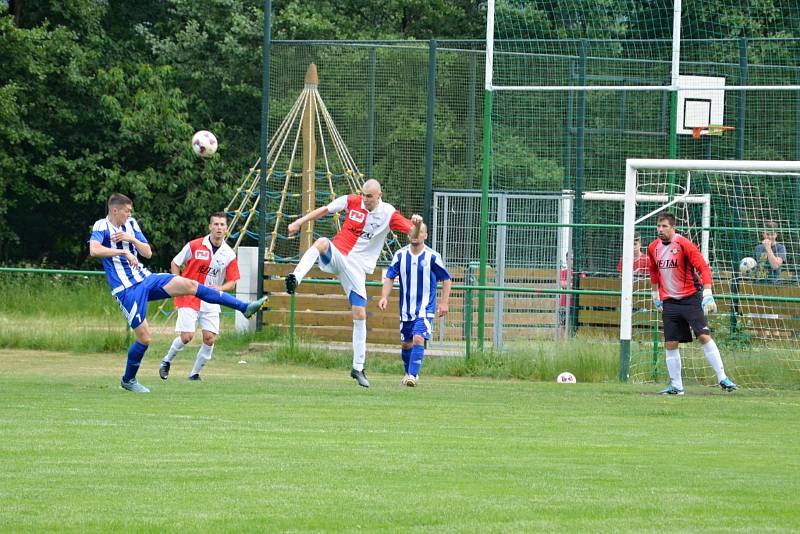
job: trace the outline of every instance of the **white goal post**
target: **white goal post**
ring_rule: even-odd
[[[800,161],[719,160],[627,159],[626,166],[621,293],[620,312],[620,381],[628,380],[630,362],[634,297],[634,238],[637,224],[677,205],[701,202],[706,198],[706,207],[710,206],[711,210],[704,209],[702,222],[698,222],[702,235],[701,251],[708,261],[708,231],[712,214],[716,209],[725,210],[727,206],[714,206],[708,194],[702,194],[702,188],[696,188],[700,194],[693,192],[692,171],[699,171],[708,176],[710,172],[737,173],[736,176],[761,175],[800,174]],[[641,191],[639,175],[643,171],[660,171],[678,186],[670,189],[671,194],[665,194],[664,187],[655,194],[651,191]],[[637,206],[644,201],[654,203],[657,207],[637,217]]]

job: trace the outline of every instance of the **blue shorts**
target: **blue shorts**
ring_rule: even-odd
[[[411,341],[414,335],[419,335],[428,341],[431,337],[431,323],[429,319],[425,318],[418,318],[411,321],[401,321],[401,327],[400,331],[401,335],[401,341],[406,342]]]
[[[159,274],[153,274],[145,277],[143,281],[120,292],[115,296],[122,312],[132,329],[136,329],[146,319],[147,307],[149,301],[166,299],[170,297],[163,288],[168,283],[173,279],[175,275],[164,273]]]

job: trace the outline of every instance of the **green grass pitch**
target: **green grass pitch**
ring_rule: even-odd
[[[320,369],[261,362],[237,365],[238,356],[222,354],[208,366],[202,384],[185,380],[194,352],[184,352],[167,383],[157,379],[158,354],[148,354],[138,377],[153,390],[150,395],[134,395],[118,388],[124,358],[120,355],[1,350],[0,357],[0,531],[291,532],[515,532],[576,531],[779,532],[800,529],[800,391],[740,391],[727,395],[715,388],[691,387],[682,399],[655,396],[658,387],[612,384],[564,384],[424,376],[416,389],[400,388],[398,374],[370,374],[372,389],[357,388],[345,369]]]

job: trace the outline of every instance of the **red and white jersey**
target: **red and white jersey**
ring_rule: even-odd
[[[188,242],[172,261],[180,267],[186,266],[180,275],[208,286],[220,287],[227,281],[235,281],[240,279],[240,275],[237,258],[232,248],[223,241],[220,247],[214,252],[208,235]],[[179,308],[186,307],[205,312],[216,313],[220,311],[219,305],[204,302],[192,295],[188,295],[174,298],[175,306]]]
[[[373,273],[377,262],[389,231],[392,230],[407,233],[413,225],[410,220],[406,218],[401,214],[390,204],[380,201],[375,209],[371,211],[366,210],[361,196],[353,194],[339,197],[326,206],[330,214],[346,210],[343,223],[341,229],[333,239],[333,243],[342,254],[347,256],[363,269],[365,273]]]
[[[676,234],[670,243],[664,244],[660,239],[656,239],[649,244],[647,251],[651,284],[659,284],[660,299],[682,299],[693,295],[712,282],[712,273],[710,268],[697,247],[692,241],[683,236]]]

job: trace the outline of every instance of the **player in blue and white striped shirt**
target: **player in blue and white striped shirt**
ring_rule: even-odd
[[[401,354],[404,365],[405,373],[402,384],[411,387],[416,386],[424,355],[425,341],[431,337],[431,320],[447,314],[451,285],[450,276],[439,253],[424,245],[427,238],[427,228],[425,224],[419,224],[417,233],[413,229],[408,233],[410,244],[396,252],[384,278],[381,298],[378,305],[381,310],[386,310],[394,279],[399,278],[399,290],[401,330]],[[436,295],[438,281],[443,282],[441,303],[437,306]]]
[[[237,299],[217,289],[212,289],[187,278],[171,274],[153,274],[140,263],[138,257],[151,258],[152,250],[137,221],[131,217],[133,203],[127,196],[117,193],[111,195],[107,203],[108,215],[94,224],[89,241],[89,250],[92,257],[100,258],[111,290],[134,333],[136,339],[129,349],[125,372],[121,381],[121,388],[137,393],[148,393],[149,389],[138,383],[135,376],[152,339],[146,317],[148,301],[192,294],[206,302],[219,304],[238,310],[248,317],[257,312],[266,300],[266,296],[248,303]]]

